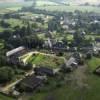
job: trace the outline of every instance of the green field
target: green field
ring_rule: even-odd
[[[22,2],[20,3],[0,3],[0,14],[8,13],[9,12],[13,12],[19,10],[23,7],[28,7],[32,5],[32,2]]]
[[[22,26],[23,24],[22,25],[22,20],[10,18],[11,19],[4,20],[12,26],[10,27],[14,27],[18,25],[18,26]]]
[[[9,10],[16,11],[21,9],[23,7],[10,7],[6,9]]]
[[[98,7],[86,6],[82,6],[72,5],[68,6],[64,5],[56,5],[56,3],[49,2],[45,1],[38,1],[37,4],[36,8],[45,10],[50,11],[61,11],[70,12],[74,12],[75,10],[79,10],[85,12],[83,11],[93,12],[91,11],[95,12],[100,13],[100,11]],[[25,6],[26,7],[31,6],[33,2],[31,1],[32,2],[28,2],[16,3],[0,3],[0,9],[5,9],[7,11],[8,10],[15,11],[21,9],[21,7]]]
[[[45,10],[50,11],[61,11],[70,12],[74,12],[75,10],[79,10],[85,12],[86,11],[91,12],[95,12],[100,13],[100,11],[98,7],[84,6],[79,6],[72,5],[68,6],[39,6],[36,8]]]
[[[19,3],[0,3],[0,8],[8,8],[17,7],[21,7],[26,6],[27,7],[32,5],[32,2],[23,2]]]
[[[92,59],[88,61],[88,65],[91,71],[94,71],[99,65],[100,67],[100,58],[93,57]]]
[[[56,57],[54,55],[54,57],[46,55],[40,54],[33,54],[31,55],[27,54],[19,58],[24,62],[27,62],[33,64],[37,64],[35,65],[40,66],[52,68],[58,68],[62,66],[63,63],[64,65],[64,60],[62,58]]]
[[[31,6],[33,2],[31,1],[27,2],[23,2],[19,3],[0,3],[0,14],[1,12],[4,13],[14,11],[16,11],[22,8],[23,7],[27,7]],[[37,4],[37,6],[42,6],[48,3],[49,5],[56,4],[51,2],[45,1],[38,1]]]
[[[70,84],[65,83],[67,84],[60,87],[61,88],[56,88],[52,90],[52,93],[51,91],[45,92],[35,93],[37,94],[33,96],[30,100],[35,100],[36,97],[36,100],[49,100],[45,98],[49,98],[51,96],[52,99],[53,97],[53,100],[99,100],[100,98],[100,94],[99,96],[100,90],[100,84],[99,86],[100,82],[100,77],[99,77],[92,75],[90,76],[89,77],[88,75],[86,84],[87,86],[84,85],[83,87],[77,87],[77,84],[75,82],[71,82]]]
[[[0,96],[0,100],[15,100],[11,98],[3,95],[1,93]]]
[[[41,54],[37,54],[29,58],[28,62],[29,62],[33,64],[35,64],[41,66],[53,68],[58,68],[64,63],[63,59],[55,57],[47,56]]]

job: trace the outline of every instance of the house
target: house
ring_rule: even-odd
[[[67,66],[71,66],[71,64],[76,64],[77,65],[76,59],[74,57],[70,57],[70,58],[67,62]]]
[[[93,51],[93,44],[89,44],[87,45],[83,45],[80,47],[80,51],[85,52],[85,53],[89,51]]]
[[[6,54],[7,60],[7,62],[14,64],[19,64],[20,60],[19,61],[19,56],[21,56],[27,52],[28,51],[24,48],[26,47],[21,46],[19,47],[7,52]]]
[[[21,52],[26,49],[22,46],[21,46],[19,47],[7,52],[6,55],[8,57],[12,56],[19,53],[20,52]]]
[[[53,48],[66,48],[65,43],[64,45],[63,41],[57,41],[54,45],[53,43]]]
[[[66,62],[67,67],[72,69],[77,68],[78,64],[75,58],[74,57],[70,57],[70,58],[67,62],[67,64]]]
[[[73,56],[78,64],[83,65],[84,63],[83,59],[82,58],[82,54],[77,52],[73,53]]]
[[[95,38],[95,41],[100,43],[100,38]]]
[[[33,74],[30,76],[28,76],[21,81],[20,80],[20,84],[19,82],[16,86],[17,91],[22,92],[32,92],[33,91],[43,84],[44,79],[38,77]]]
[[[93,55],[93,52],[92,51],[88,51],[86,54],[86,59],[91,59]]]
[[[99,52],[100,50],[100,46],[94,46],[93,52],[94,51],[95,52]]]
[[[52,48],[52,43],[49,37],[48,39],[48,43],[50,48]]]
[[[94,72],[95,74],[100,75],[100,65],[99,68],[98,66]]]
[[[61,71],[66,72],[71,72],[78,67],[78,63],[77,63],[75,58],[72,56],[71,56],[68,61],[65,59],[64,60],[65,63],[66,64],[62,65],[62,67]]]
[[[43,67],[37,67],[39,68],[34,68],[34,71],[36,75],[45,75],[50,76],[54,76],[55,74],[54,70],[49,68]]]

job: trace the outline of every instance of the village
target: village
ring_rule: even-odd
[[[89,99],[85,99],[85,95],[88,98],[88,94],[87,91],[89,91],[90,95],[95,94],[96,88],[99,92],[99,86],[95,88],[96,84],[100,84],[100,14],[93,12],[82,12],[77,10],[73,12],[45,11],[47,10],[37,9],[31,6],[32,7],[24,7],[17,11],[4,13],[0,13],[0,78],[0,94],[13,98],[10,100],[89,100]],[[72,95],[77,99],[70,99]],[[95,99],[91,96],[91,100]],[[91,92],[93,89],[94,93]],[[96,100],[99,100],[98,97]]]

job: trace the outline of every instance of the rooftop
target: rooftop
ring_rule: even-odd
[[[11,56],[16,53],[25,49],[23,46],[21,46],[19,47],[7,52],[6,55],[7,57]]]

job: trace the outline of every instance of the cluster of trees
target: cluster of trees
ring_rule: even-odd
[[[1,20],[0,22],[0,26],[6,28],[10,27],[10,24],[5,21],[6,20]]]
[[[82,46],[80,47],[84,46],[88,46],[92,44],[93,42],[92,38],[86,39],[85,37],[86,33],[85,35],[84,33],[80,31],[76,31],[73,36],[74,40],[73,38],[74,45],[78,46]]]
[[[12,80],[15,75],[15,72],[12,66],[14,65],[9,66],[7,63],[6,56],[5,58],[6,49],[5,48],[2,50],[0,50],[0,84],[2,84]]]
[[[17,47],[21,45],[23,45],[29,48],[33,48],[42,47],[43,43],[43,40],[38,37],[37,34],[34,33],[33,28],[33,24],[31,24],[28,22],[26,26],[21,26],[23,27],[17,26],[16,25],[13,29],[13,30],[8,29],[10,30],[5,30],[4,33],[3,31],[1,35],[0,33],[0,37],[6,41],[6,45],[7,49],[9,49]]]
[[[48,22],[48,30],[52,31],[63,32],[63,29],[61,25],[60,26],[59,18],[56,17],[54,18]]]
[[[5,67],[1,67],[0,70],[0,83],[5,83],[12,80],[13,77],[11,76],[14,76],[14,72],[12,68],[7,66],[3,66]]]

